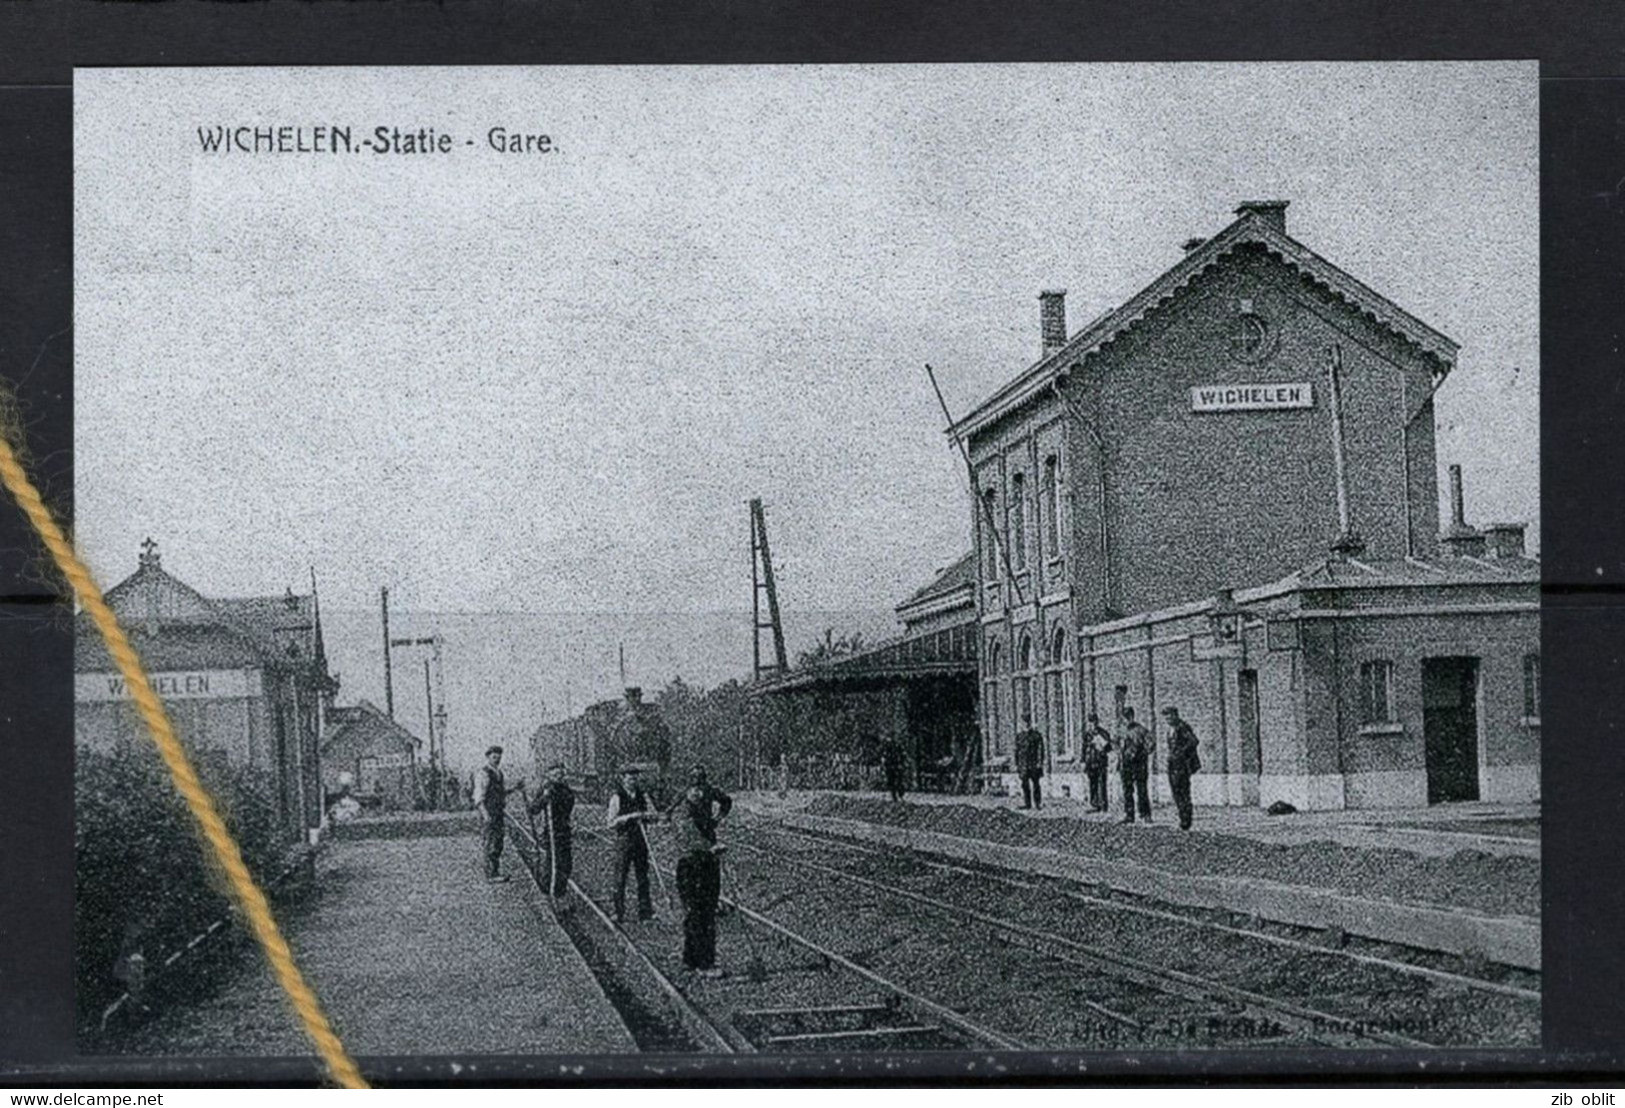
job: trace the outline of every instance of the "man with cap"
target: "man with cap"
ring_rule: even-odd
[[[1046,756],[1045,736],[1033,726],[1030,712],[1022,715],[1023,730],[1015,736],[1015,764],[1020,778],[1023,796],[1022,808],[1042,808],[1041,779],[1043,775]]]
[[[1199,746],[1198,740],[1191,726],[1179,716],[1177,708],[1170,706],[1163,710],[1169,731],[1167,769],[1170,788],[1177,810],[1181,829],[1189,831],[1192,825],[1191,776],[1200,769]]]
[[[639,767],[628,765],[623,768],[620,781],[611,795],[608,805],[607,824],[616,834],[616,881],[613,902],[616,923],[624,922],[625,888],[629,872],[635,873],[640,919],[647,920],[654,918],[649,882],[650,852],[644,823],[660,818],[641,784]]]
[[[561,904],[565,896],[572,871],[572,815],[576,797],[566,778],[566,771],[563,762],[556,762],[548,767],[546,780],[537,796],[530,801],[529,810],[532,816],[542,815],[545,821],[543,829],[537,837],[548,850],[547,871],[551,876],[550,895]]]
[[[506,882],[510,878],[500,873],[500,860],[504,846],[506,796],[522,786],[507,787],[500,768],[504,749],[499,745],[493,745],[486,750],[486,764],[477,772],[474,785],[473,806],[481,813],[483,821],[483,844],[486,879],[492,882]]]
[[[716,964],[717,916],[721,890],[720,847],[717,842],[717,827],[731,812],[732,801],[728,794],[710,784],[704,767],[696,766],[692,772],[690,785],[670,809],[679,852],[676,875],[677,888],[684,907],[683,965],[702,976],[713,977],[722,975]]]
[[[1083,739],[1083,761],[1088,783],[1089,800],[1092,811],[1105,813],[1108,809],[1108,794],[1107,781],[1109,754],[1114,748],[1110,735],[1100,724],[1097,713],[1090,713],[1087,718],[1087,726]]]

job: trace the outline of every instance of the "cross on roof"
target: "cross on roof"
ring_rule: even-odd
[[[142,553],[139,559],[139,564],[143,567],[150,567],[157,568],[160,564],[160,555],[158,551],[158,545],[149,535],[141,545]]]

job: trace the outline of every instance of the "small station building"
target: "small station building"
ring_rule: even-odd
[[[343,789],[342,775],[350,776],[349,792],[364,808],[391,811],[414,809],[423,795],[419,778],[418,755],[422,741],[367,700],[362,700],[355,706],[332,708],[327,721],[327,730],[321,745],[322,780],[329,799]]]
[[[105,592],[105,598],[138,651],[182,741],[205,773],[222,766],[264,774],[289,840],[303,839],[322,822],[320,736],[339,683],[328,669],[316,594],[230,599],[209,599],[163,569],[157,545],[148,539],[134,573]],[[150,743],[124,683],[87,614],[78,616],[75,651],[75,738],[81,748],[114,751],[129,743]]]
[[[1087,712],[1115,733],[1128,706],[1158,734],[1153,785],[1166,799],[1164,707],[1175,705],[1199,735],[1203,768],[1192,789],[1198,803],[1266,806],[1282,800],[1300,809],[1417,805],[1452,800],[1530,801],[1539,798],[1539,565],[1525,553],[1523,525],[1467,526],[1457,470],[1451,524],[1440,533],[1433,397],[1456,366],[1457,344],[1288,235],[1285,201],[1244,202],[1217,235],[1185,242],[1181,259],[1126,303],[1069,333],[1063,291],[1040,294],[1041,355],[950,429],[968,451],[973,475],[975,655],[983,752],[991,773],[1012,775],[1013,738],[1026,718],[1047,735],[1052,782],[1083,795],[1079,750]]]

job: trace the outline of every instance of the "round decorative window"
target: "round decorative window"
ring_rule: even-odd
[[[1261,361],[1272,353],[1278,340],[1275,330],[1265,318],[1253,312],[1244,312],[1234,317],[1229,327],[1227,346],[1230,356],[1246,364],[1253,364]]]

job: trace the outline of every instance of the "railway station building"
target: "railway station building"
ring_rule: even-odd
[[[367,700],[361,700],[357,705],[333,708],[328,715],[321,745],[321,772],[325,790],[330,797],[341,789],[341,775],[350,775],[352,794],[363,808],[390,811],[413,809],[422,795],[418,761],[421,740]]]
[[[1166,800],[1164,708],[1175,705],[1199,735],[1203,768],[1193,783],[1197,803],[1325,809],[1416,805],[1459,799],[1530,801],[1539,798],[1539,564],[1526,553],[1523,525],[1467,526],[1459,471],[1453,471],[1452,520],[1441,533],[1433,397],[1456,365],[1457,344],[1288,235],[1285,201],[1245,202],[1217,235],[1185,242],[1179,261],[1126,303],[1069,333],[1063,291],[1040,294],[1041,355],[950,429],[968,451],[973,476],[974,580],[978,708],[988,770],[1013,777],[1013,738],[1027,716],[1048,737],[1052,789],[1085,795],[1079,752],[1087,712],[1115,733],[1127,706],[1158,735],[1153,781]]]
[[[163,569],[157,546],[148,540],[133,573],[104,594],[139,653],[179,735],[204,772],[224,766],[263,774],[289,841],[303,839],[323,821],[320,738],[339,683],[328,671],[316,596],[312,594],[229,599],[207,598]],[[115,751],[130,743],[150,743],[124,682],[87,615],[78,616],[75,650],[75,738],[80,748]]]

